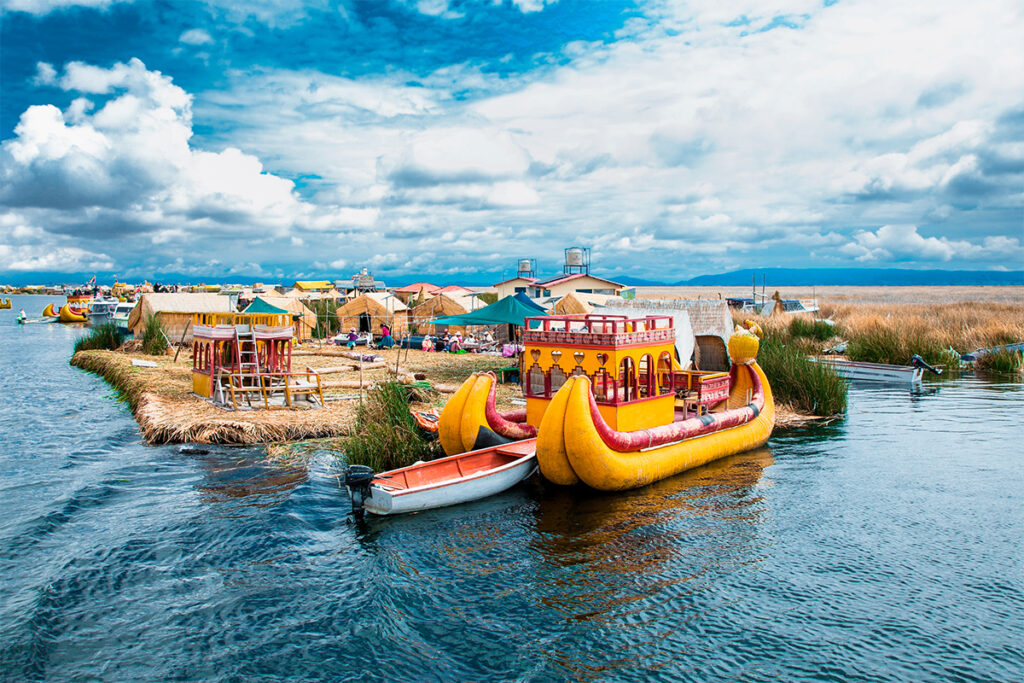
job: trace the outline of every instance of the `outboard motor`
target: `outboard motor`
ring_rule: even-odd
[[[920,356],[915,354],[912,358],[911,363],[912,367],[919,367],[929,371],[937,375],[941,375],[942,371],[941,369],[937,369],[933,367],[923,360]]]
[[[363,505],[365,500],[370,497],[371,493],[370,488],[374,475],[372,468],[364,465],[348,465],[346,472],[345,483],[349,490],[352,502],[353,512],[357,517],[361,517],[364,513]]]

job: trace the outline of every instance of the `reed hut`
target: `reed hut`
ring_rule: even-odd
[[[446,328],[451,334],[457,332],[465,334],[466,326],[436,326],[429,322],[434,319],[439,317],[464,314],[472,310],[472,297],[457,297],[444,294],[436,294],[411,310],[411,320],[417,327],[417,333],[435,335]]]
[[[593,306],[581,298],[574,292],[570,292],[563,296],[555,303],[554,308],[555,313],[559,315],[569,315],[588,314],[593,311]]]
[[[295,338],[299,340],[313,339],[312,333],[317,323],[317,315],[300,300],[288,297],[270,296],[259,294],[254,297],[250,308],[255,304],[257,299],[272,307],[288,311],[293,316],[298,316],[294,326]],[[264,312],[255,308],[252,312]],[[248,307],[245,312],[250,312]]]
[[[409,309],[403,302],[393,295],[381,292],[367,292],[354,298],[338,308],[336,312],[341,332],[346,333],[354,327],[360,333],[370,331],[376,336],[380,334],[380,325],[388,324],[394,337],[400,337],[408,332],[409,324]]]
[[[213,293],[148,293],[143,295],[129,316],[128,325],[136,339],[140,339],[143,335],[147,318],[154,315],[162,324],[169,341],[177,343],[184,336],[186,342],[191,341],[191,323],[196,313],[233,313],[231,298]]]

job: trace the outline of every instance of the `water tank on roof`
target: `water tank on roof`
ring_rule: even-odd
[[[566,250],[566,265],[573,266],[583,266],[583,249],[576,247]]]
[[[527,272],[532,270],[532,265],[530,259],[524,259],[519,261],[519,272]]]

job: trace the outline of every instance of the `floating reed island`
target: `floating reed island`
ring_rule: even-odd
[[[348,436],[353,432],[361,393],[386,382],[427,382],[429,388],[419,383],[418,396],[440,406],[463,379],[478,371],[493,371],[508,365],[508,359],[484,355],[455,355],[406,350],[377,351],[383,361],[356,361],[341,355],[344,350],[330,347],[305,349],[297,347],[293,352],[294,360],[323,376],[324,406],[263,410],[227,410],[193,393],[193,363],[188,351],[183,351],[176,362],[171,355],[155,356],[121,350],[84,350],[74,354],[70,365],[98,374],[120,393],[138,421],[143,436],[149,444],[193,443],[214,444],[266,444]],[[498,392],[497,401],[508,408],[518,385],[506,385]],[[134,365],[133,361],[142,361],[146,366]]]

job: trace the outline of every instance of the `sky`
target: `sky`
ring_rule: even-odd
[[[396,283],[415,273],[446,282],[499,280],[513,275],[517,258],[536,258],[542,275],[559,273],[564,247],[587,246],[598,274],[667,281],[749,267],[873,267],[1024,270],[1024,5],[1017,0],[742,0],[726,3],[709,0],[254,0],[0,0],[0,281],[63,273],[116,273],[123,279],[243,280],[344,279],[363,267]]]

